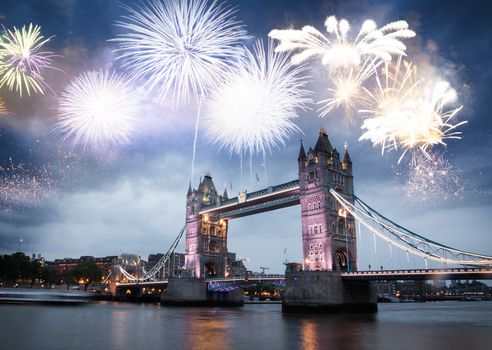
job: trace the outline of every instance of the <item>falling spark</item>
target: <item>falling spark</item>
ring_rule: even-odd
[[[52,61],[53,53],[49,52],[41,51],[43,47],[51,38],[44,38],[41,34],[41,30],[40,26],[31,24],[28,27],[24,26],[20,29],[14,27],[13,30],[7,30],[0,38],[0,87],[7,86],[9,90],[18,92],[22,98],[24,91],[29,95],[32,93],[37,93],[44,94],[45,89],[48,87],[42,75],[43,71],[52,67]]]
[[[101,70],[87,72],[79,76],[69,83],[60,97],[58,107],[60,117],[54,131],[63,135],[62,141],[70,139],[73,145],[79,145],[95,147],[113,146],[121,146],[129,141],[137,121],[138,107],[138,96],[133,87],[120,75]]]
[[[370,19],[364,21],[357,36],[351,39],[348,34],[350,27],[349,22],[342,18],[339,22],[335,16],[330,16],[325,20],[325,25],[328,36],[324,35],[313,26],[305,26],[300,30],[273,30],[268,34],[272,38],[280,40],[280,44],[276,47],[276,52],[301,51],[291,57],[292,64],[299,64],[315,56],[321,56],[322,64],[328,66],[330,70],[336,70],[340,68],[353,68],[361,65],[368,58],[375,58],[385,61],[391,61],[393,55],[405,55],[406,48],[401,39],[413,38],[416,33],[409,29],[407,21],[398,21],[392,22],[378,29],[376,23]]]
[[[358,140],[369,140],[375,145],[381,145],[383,154],[386,149],[404,149],[398,163],[402,160],[406,152],[410,150],[419,150],[424,154],[435,145],[446,145],[445,140],[450,139],[460,139],[461,132],[455,130],[468,121],[452,124],[453,119],[463,106],[453,108],[448,106],[456,102],[457,95],[448,82],[442,81],[433,82],[418,78],[416,67],[410,63],[403,62],[404,69],[400,70],[402,61],[398,60],[394,66],[386,65],[382,79],[376,74],[376,85],[375,92],[363,87],[368,97],[368,107],[359,111],[365,118],[361,128],[366,130]]]
[[[459,197],[464,190],[460,172],[445,159],[442,155],[433,153],[425,155],[420,153],[414,156],[410,164],[410,169],[408,175],[408,180],[406,184],[406,191],[409,197],[416,201],[425,202],[423,201],[447,199]]]
[[[247,50],[242,64],[234,74],[230,75],[225,84],[212,95],[208,104],[208,113],[206,119],[208,137],[222,148],[226,148],[232,153],[236,153],[242,157],[243,153],[249,152],[250,156],[256,153],[264,154],[273,148],[284,144],[286,137],[299,130],[293,121],[298,115],[298,110],[304,110],[309,100],[309,93],[305,90],[306,78],[302,76],[306,66],[295,67],[290,65],[288,55],[284,53],[275,53],[271,41],[266,49],[261,41],[257,41],[252,51]]]
[[[147,4],[135,9],[126,7],[129,14],[116,25],[127,31],[112,40],[120,44],[117,51],[124,64],[131,72],[132,77],[144,81],[144,88],[158,88],[161,99],[170,95],[174,103],[186,102],[191,95],[205,95],[219,86],[223,78],[230,69],[230,63],[242,55],[243,50],[239,45],[247,36],[243,25],[235,19],[235,10],[217,3],[204,0],[172,0],[162,1],[152,0]]]
[[[0,166],[0,212],[4,214],[10,214],[17,210],[22,210],[39,207],[43,201],[51,197],[53,186],[53,182],[49,173],[43,168],[36,170],[30,170],[23,164],[14,164],[10,158],[10,164],[5,167]]]

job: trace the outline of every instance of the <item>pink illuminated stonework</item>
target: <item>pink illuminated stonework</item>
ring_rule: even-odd
[[[301,210],[304,265],[304,270],[352,271],[356,270],[356,264],[357,256],[354,220],[349,214],[340,209],[334,198],[329,194],[329,189],[332,188],[353,200],[353,187],[352,164],[347,150],[345,147],[344,158],[340,161],[340,156],[336,149],[332,147],[325,130],[321,129],[314,149],[310,148],[306,154],[302,142],[298,158],[299,170],[299,181],[300,187],[299,191]]]
[[[186,248],[185,267],[190,273],[192,277],[224,277],[227,264],[227,219],[219,219],[218,215],[200,215],[199,213],[204,206],[217,203],[224,199],[228,199],[226,190],[223,195],[218,195],[210,174],[208,172],[200,183],[198,189],[192,189],[190,184],[187,195],[186,222]]]

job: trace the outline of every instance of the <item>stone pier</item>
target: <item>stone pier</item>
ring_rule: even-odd
[[[356,313],[373,313],[377,312],[377,299],[375,291],[371,283],[364,281],[343,281],[340,273],[331,271],[298,271],[294,272],[286,272],[286,285],[282,307],[282,311],[288,313],[343,313],[347,312]]]
[[[161,300],[161,305],[174,306],[243,306],[243,298],[242,291],[240,288],[225,292],[208,291],[206,282],[204,278],[177,278],[173,279],[170,279],[166,290],[162,293]]]

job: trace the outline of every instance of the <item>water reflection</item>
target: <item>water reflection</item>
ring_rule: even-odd
[[[28,305],[0,305],[0,349],[39,349],[60,350],[80,348],[114,350],[137,349],[230,349],[247,350],[274,349],[291,350],[304,349],[308,350],[323,349],[399,349],[489,349],[492,342],[492,302],[461,303],[456,301],[443,303],[395,304],[381,305],[379,313],[371,317],[360,315],[327,315],[281,314],[280,305],[253,305],[235,309],[185,308],[162,307],[155,305],[101,303],[79,307],[59,307]]]
[[[228,337],[228,333],[230,326],[230,320],[225,318],[219,319],[217,316],[203,310],[206,312],[200,313],[188,313],[184,323],[189,327],[185,339],[186,349],[208,349],[221,350],[230,348]]]
[[[307,350],[315,350],[319,349],[317,325],[311,320],[305,320],[301,322],[301,331],[300,329],[301,337],[301,341],[302,349]]]

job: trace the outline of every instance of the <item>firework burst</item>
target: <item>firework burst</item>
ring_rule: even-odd
[[[417,201],[423,201],[455,198],[459,196],[464,190],[460,171],[453,166],[442,155],[431,153],[433,154],[421,154],[414,155],[410,164],[410,169],[408,175],[408,180],[406,184],[406,191],[409,197]]]
[[[132,77],[144,81],[144,87],[151,89],[158,88],[161,99],[169,95],[175,103],[188,100],[191,94],[204,96],[219,85],[222,79],[230,69],[230,62],[242,56],[242,48],[238,45],[247,37],[243,25],[234,18],[235,10],[217,3],[204,0],[174,0],[162,1],[152,0],[147,4],[135,9],[127,8],[129,14],[116,24],[127,32],[114,39],[119,45],[118,53],[124,64],[131,72]]]
[[[376,23],[372,20],[364,21],[357,36],[351,39],[348,34],[350,29],[349,21],[343,19],[339,21],[335,16],[330,16],[325,20],[325,25],[328,36],[324,35],[313,26],[305,26],[300,30],[272,30],[268,36],[281,41],[276,50],[277,52],[296,51],[301,51],[292,56],[292,64],[299,64],[315,56],[320,56],[323,65],[327,65],[332,70],[343,68],[351,68],[359,66],[368,58],[377,58],[384,61],[390,61],[393,55],[404,55],[406,48],[401,40],[414,37],[416,33],[408,29],[408,23],[404,21],[392,22],[378,29]]]
[[[43,46],[51,39],[42,37],[40,27],[31,23],[28,27],[24,26],[20,29],[14,27],[13,30],[8,30],[0,37],[0,87],[7,86],[9,90],[18,92],[22,98],[24,91],[29,95],[32,93],[38,93],[43,94],[45,90],[48,86],[41,74],[46,69],[52,68],[52,58],[54,55],[50,52],[42,51]]]
[[[58,108],[60,117],[55,129],[56,132],[62,134],[64,141],[68,139],[75,145],[98,147],[123,145],[129,141],[137,121],[138,107],[138,97],[136,92],[122,76],[106,71],[91,71],[83,74],[76,78],[68,85],[60,96]]]
[[[363,90],[363,82],[374,73],[374,69],[380,64],[372,60],[367,59],[359,69],[350,69],[347,75],[343,74],[336,75],[332,79],[333,88],[329,88],[330,97],[317,103],[323,105],[320,109],[320,116],[323,117],[327,116],[332,110],[343,107],[345,115],[345,120],[351,124],[353,121],[353,116],[357,111],[359,106],[365,99],[365,94]]]
[[[398,162],[400,162],[407,151],[419,149],[424,155],[432,147],[439,144],[446,145],[445,140],[450,139],[460,139],[461,132],[455,130],[468,121],[464,121],[454,124],[453,119],[463,106],[453,108],[449,106],[456,102],[456,92],[450,86],[448,82],[442,81],[435,82],[418,79],[416,67],[410,63],[404,62],[402,71],[401,59],[393,66],[387,65],[383,72],[383,80],[376,74],[376,87],[374,92],[364,87],[368,97],[368,104],[366,108],[360,110],[361,114],[366,117],[362,125],[362,129],[366,130],[359,140],[369,140],[375,145],[381,145],[383,154],[386,149],[404,149]]]
[[[283,145],[286,138],[294,132],[299,130],[292,120],[298,117],[298,110],[304,109],[309,101],[309,93],[305,90],[306,78],[301,76],[306,67],[302,66],[294,67],[290,65],[288,55],[283,53],[275,53],[271,41],[266,49],[261,41],[257,41],[252,51],[247,50],[242,64],[211,97],[208,103],[208,114],[206,118],[207,130],[207,136],[222,148],[226,148],[231,152],[241,155],[245,152],[266,154],[272,147]]]
[[[322,118],[326,116],[333,110],[343,106],[346,121],[352,122],[352,116],[357,109],[358,103],[363,96],[362,91],[362,83],[375,73],[378,66],[384,62],[391,61],[393,55],[405,55],[406,47],[402,40],[415,36],[415,32],[408,28],[408,23],[404,21],[394,21],[379,29],[373,20],[364,21],[355,39],[349,35],[350,25],[348,21],[344,19],[339,20],[334,16],[330,16],[324,21],[328,37],[312,26],[306,26],[299,30],[274,30],[270,32],[269,36],[280,41],[276,49],[277,52],[294,51],[299,51],[292,56],[291,62],[296,65],[316,56],[321,57],[321,63],[327,67],[333,88],[328,88],[329,98],[319,102],[322,106],[320,110]]]

